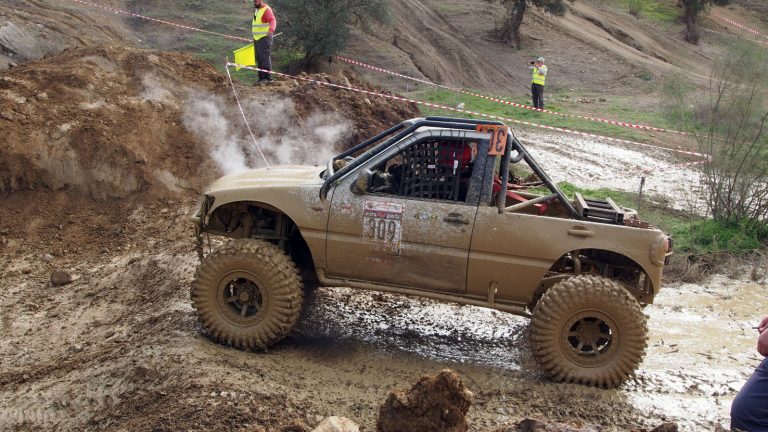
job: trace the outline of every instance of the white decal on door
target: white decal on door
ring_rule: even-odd
[[[363,215],[363,231],[362,236],[363,240],[371,242],[375,244],[377,248],[383,252],[399,255],[400,251],[402,235],[403,205],[398,203],[392,203],[376,201],[366,201],[364,204]]]

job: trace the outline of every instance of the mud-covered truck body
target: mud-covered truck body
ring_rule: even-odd
[[[577,194],[571,200],[560,191],[507,126],[502,123],[438,117],[408,120],[329,160],[326,167],[286,166],[253,170],[219,179],[206,192],[194,219],[201,258],[192,288],[192,301],[207,332],[220,341],[242,348],[268,347],[289,333],[301,311],[305,286],[340,286],[404,294],[491,308],[531,317],[530,337],[535,357],[554,380],[615,387],[634,373],[645,353],[647,326],[641,307],[652,302],[661,285],[663,267],[671,251],[671,238],[638,219],[635,211],[618,207],[612,200],[589,200]],[[510,183],[510,166],[526,163],[548,193],[532,194],[519,184]],[[233,239],[204,257],[204,237],[215,234]]]

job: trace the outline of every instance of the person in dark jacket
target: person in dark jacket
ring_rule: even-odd
[[[764,358],[737,395],[731,406],[731,429],[735,431],[754,432],[768,432],[768,358]],[[759,333],[757,344],[757,351],[764,357],[768,357],[768,315],[762,319],[757,329]]]

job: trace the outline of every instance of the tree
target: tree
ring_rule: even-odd
[[[316,69],[319,63],[328,57],[337,53],[346,47],[350,31],[350,26],[356,25],[367,30],[372,21],[387,22],[390,18],[388,0],[274,0],[272,3],[276,12],[286,24],[283,28],[285,38],[297,49],[301,51],[304,57],[299,61],[301,69],[309,71]]]
[[[680,0],[679,2],[682,6],[684,10],[684,18],[686,25],[686,29],[684,37],[686,41],[693,44],[697,44],[700,38],[700,31],[698,23],[698,20],[702,12],[707,11],[712,4],[721,5],[726,5],[730,3],[730,0]]]
[[[520,30],[525,13],[529,7],[535,7],[557,16],[563,16],[566,12],[566,8],[564,0],[497,0],[508,10],[498,36],[511,46],[521,47],[522,37]],[[575,0],[568,0],[572,2]]]
[[[756,49],[748,43],[736,41],[714,65],[710,80],[709,90],[706,94],[689,88],[669,99],[677,101],[677,110],[688,112],[681,117],[699,144],[701,152],[711,156],[709,162],[701,166],[702,182],[706,192],[704,197],[711,216],[725,225],[739,226],[746,232],[767,232],[768,226],[768,53]]]

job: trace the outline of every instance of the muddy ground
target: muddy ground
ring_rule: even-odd
[[[482,431],[530,415],[573,424],[599,424],[616,431],[655,427],[663,420],[677,421],[685,431],[713,430],[716,423],[727,423],[729,402],[758,361],[751,324],[762,315],[766,286],[749,281],[750,268],[741,269],[742,279],[717,276],[699,284],[669,283],[649,308],[650,349],[636,378],[615,391],[551,383],[538,371],[526,340],[526,319],[485,309],[347,289],[321,289],[293,336],[266,352],[245,352],[227,348],[204,337],[189,302],[189,286],[197,260],[187,223],[192,201],[169,203],[158,202],[126,211],[133,222],[116,239],[109,235],[93,238],[98,250],[83,250],[84,245],[57,241],[76,228],[76,223],[61,228],[46,215],[28,217],[26,225],[49,231],[50,242],[26,243],[15,228],[2,232],[5,245],[0,263],[0,313],[3,338],[0,349],[0,430],[178,430],[185,429],[280,430],[298,422],[311,426],[330,414],[348,417],[373,431],[379,407],[391,390],[409,387],[419,376],[448,367],[457,371],[478,398],[468,413],[472,431]],[[52,288],[48,278],[54,269],[65,269],[77,277],[72,284]],[[22,210],[41,195],[32,193],[9,202]],[[159,212],[164,216],[149,229],[146,222]]]

